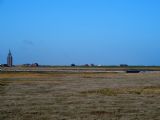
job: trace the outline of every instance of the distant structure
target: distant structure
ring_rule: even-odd
[[[38,67],[40,65],[38,63],[35,63],[31,64],[31,67]]]
[[[13,60],[12,55],[10,49],[7,57],[7,65],[8,67],[12,67],[13,65]]]
[[[30,64],[23,64],[24,67],[39,67],[39,64],[37,63],[34,63]]]
[[[71,64],[71,67],[75,67],[76,65],[75,64]]]
[[[140,73],[142,71],[138,70],[127,70],[126,73]]]
[[[128,67],[128,65],[126,64],[120,64],[120,67]]]

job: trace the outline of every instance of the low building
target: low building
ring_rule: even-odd
[[[30,64],[23,64],[24,67],[30,67],[32,65]]]
[[[71,64],[71,67],[75,67],[76,65],[75,64]]]
[[[1,64],[1,67],[9,67],[8,64]]]
[[[128,67],[128,65],[126,64],[120,64],[120,67]]]
[[[126,73],[140,73],[142,71],[138,70],[127,70]]]
[[[38,63],[35,63],[31,64],[31,67],[38,67],[40,65]]]

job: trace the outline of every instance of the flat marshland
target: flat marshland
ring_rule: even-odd
[[[95,72],[0,72],[0,120],[160,120],[160,72],[148,72],[132,74],[111,72],[107,73]]]

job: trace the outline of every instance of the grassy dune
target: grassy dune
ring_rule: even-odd
[[[74,73],[52,72],[0,72],[0,120],[160,120],[160,74],[155,72],[151,73],[128,74],[124,73]]]

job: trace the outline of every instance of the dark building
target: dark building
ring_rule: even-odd
[[[76,65],[75,64],[71,64],[71,67],[75,67]]]
[[[38,67],[40,65],[38,63],[35,63],[31,64],[31,67]]]
[[[1,64],[1,67],[8,67],[8,65],[6,64]]]
[[[126,73],[140,73],[142,71],[138,70],[127,70]]]
[[[12,55],[10,49],[7,57],[7,63],[8,67],[12,67],[13,64],[13,60]]]
[[[120,64],[120,67],[128,67],[128,65],[126,64]]]

